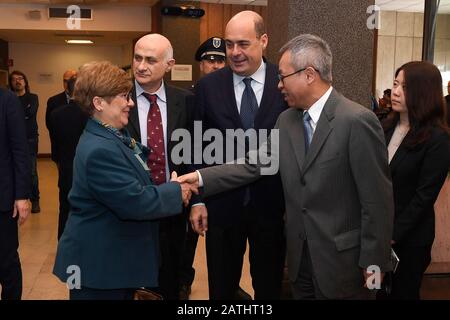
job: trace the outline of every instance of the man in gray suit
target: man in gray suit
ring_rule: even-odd
[[[393,198],[386,150],[382,128],[372,112],[339,94],[331,85],[332,55],[328,44],[317,36],[305,34],[292,39],[279,51],[282,55],[279,64],[279,86],[290,108],[280,115],[275,126],[279,131],[279,153],[268,154],[271,159],[278,159],[285,197],[287,215],[286,222],[288,266],[294,299],[365,299],[374,297],[375,290],[368,290],[375,278],[382,280],[384,273],[391,270],[390,255],[390,243],[393,227]],[[208,168],[180,177],[181,181],[203,186],[204,197],[255,181],[264,174],[263,165],[251,163],[249,155],[245,164],[228,164]],[[207,231],[207,216],[190,216],[193,227],[199,232]],[[273,143],[268,145],[268,150],[275,150]]]

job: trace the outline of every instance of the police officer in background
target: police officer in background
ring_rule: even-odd
[[[225,67],[225,42],[222,38],[216,37],[212,37],[203,42],[198,49],[195,55],[195,59],[200,62],[200,69],[202,76],[203,76],[221,68]]]
[[[199,62],[200,69],[202,77],[210,73],[225,67],[226,52],[224,39],[217,37],[211,37],[201,44],[197,50],[195,56],[195,60]],[[198,234],[192,230],[190,222],[188,221],[185,242],[185,246],[183,250],[183,254],[180,271],[180,300],[188,300],[191,292],[191,287],[195,274],[195,269],[192,267],[193,265],[198,238]],[[251,296],[241,288],[239,288],[235,296],[235,300],[252,300]],[[206,210],[205,205],[201,205],[196,209],[201,210]]]

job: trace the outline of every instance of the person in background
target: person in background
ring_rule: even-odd
[[[130,76],[123,70],[109,62],[89,62],[80,68],[74,91],[74,99],[89,116],[84,133],[80,138],[74,161],[74,172],[72,188],[69,194],[71,209],[63,234],[58,244],[54,272],[65,283],[69,276],[66,269],[70,266],[76,266],[80,269],[79,287],[70,290],[70,299],[132,299],[136,287],[158,287],[159,253],[158,218],[174,215],[182,212],[182,204],[188,205],[191,194],[189,187],[175,182],[176,174],[172,174],[172,180],[157,186],[151,179],[146,161],[149,150],[130,137],[126,127],[130,110],[134,105],[131,95],[132,84]]]
[[[70,209],[70,205],[68,199],[68,195],[72,185],[73,169],[73,162],[75,155],[75,151],[80,137],[85,127],[88,118],[87,114],[83,112],[78,104],[72,98],[69,104],[56,109],[50,115],[50,123],[54,133],[53,148],[55,155],[59,160],[58,171],[59,205],[58,232],[58,241],[64,230]],[[76,79],[76,75],[73,75],[67,82],[68,92],[71,98],[72,96]]]
[[[76,70],[66,70],[63,75],[63,83],[64,91],[60,93],[49,98],[47,102],[47,107],[45,116],[45,120],[46,126],[48,130],[51,144],[51,156],[53,161],[57,164],[57,160],[54,149],[53,144],[54,137],[50,123],[50,116],[52,112],[60,107],[64,106],[70,103],[70,97],[68,85],[68,81],[74,76],[76,76]]]
[[[387,89],[383,91],[383,96],[379,101],[379,107],[385,109],[389,109],[389,111],[392,107],[391,100],[391,89]]]
[[[225,61],[226,57],[225,50],[225,43],[223,39],[219,37],[211,37],[201,44],[197,50],[195,56],[195,60],[199,62],[200,71],[202,76],[206,75],[214,71],[221,69],[225,66]]]
[[[30,157],[31,177],[31,183],[32,187],[31,192],[31,197],[30,197],[32,206],[31,211],[33,213],[38,213],[41,211],[40,206],[39,180],[38,176],[37,167],[38,141],[38,132],[37,115],[39,104],[39,100],[37,95],[30,92],[29,84],[26,76],[23,72],[15,70],[9,76],[9,81],[11,89],[18,97],[24,112],[27,137]]]
[[[1,300],[20,300],[22,293],[22,273],[18,250],[19,243],[18,232],[18,225],[22,225],[30,214],[31,171],[29,164],[29,155],[23,110],[17,97],[10,91],[0,88],[0,207],[0,274]]]
[[[438,68],[429,62],[416,61],[404,64],[396,71],[392,92],[392,106],[395,116],[385,127],[385,135],[388,148],[389,163],[392,179],[395,205],[394,226],[392,241],[393,248],[400,260],[398,267],[392,278],[392,291],[388,299],[419,299],[422,277],[431,260],[431,250],[435,235],[435,221],[434,204],[448,173],[450,165],[450,148],[449,131],[445,118],[445,109],[442,91],[442,79]]]

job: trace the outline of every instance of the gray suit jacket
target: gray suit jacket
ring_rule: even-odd
[[[286,222],[287,247],[289,276],[292,281],[297,280],[304,242],[308,242],[314,273],[320,290],[326,297],[338,299],[348,297],[358,293],[364,282],[361,268],[366,268],[371,265],[378,265],[382,271],[390,271],[390,243],[393,227],[393,200],[386,148],[382,128],[375,115],[365,108],[345,98],[334,89],[325,105],[319,120],[308,152],[305,157],[304,132],[302,121],[302,110],[290,109],[280,114],[275,128],[279,129],[279,158],[279,167],[285,196],[287,216]],[[204,184],[204,195],[207,196],[254,181],[261,176],[261,165],[247,164],[227,164],[200,170]]]

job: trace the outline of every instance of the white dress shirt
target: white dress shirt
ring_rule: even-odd
[[[233,73],[233,82],[236,101],[238,111],[240,114],[241,101],[243,93],[245,89],[245,83],[242,81],[246,78],[252,78],[251,85],[256,97],[259,108],[261,102],[264,88],[265,80],[266,69],[266,65],[263,60],[260,66],[256,72],[250,76],[241,76]]]
[[[145,96],[141,94],[145,92],[135,79],[136,94],[139,122],[141,137],[141,143],[147,147],[147,118],[150,107],[150,103]],[[163,129],[164,139],[164,152],[166,168],[166,181],[170,181],[170,175],[168,163],[167,146],[167,104],[164,80],[159,89],[155,92],[147,92],[150,94],[157,94],[157,103],[159,107],[161,116]]]
[[[330,85],[330,87],[309,109],[304,111],[305,113],[307,110],[311,118],[309,121],[312,127],[314,133],[316,129],[317,125],[317,123],[323,110],[324,106],[328,99],[331,93],[333,88]]]

